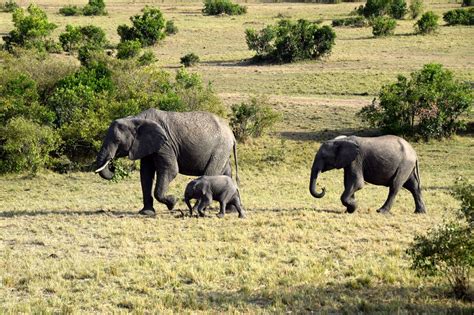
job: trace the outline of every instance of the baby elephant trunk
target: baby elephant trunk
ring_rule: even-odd
[[[319,175],[321,172],[321,170],[315,167],[312,168],[312,169],[310,181],[310,187],[309,187],[311,195],[316,198],[322,198],[325,194],[325,188],[322,188],[322,190],[319,194],[316,190],[317,179]]]

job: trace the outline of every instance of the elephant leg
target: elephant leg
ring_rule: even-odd
[[[236,195],[235,194],[232,200],[231,199],[231,204],[234,205],[238,212],[239,216],[239,218],[244,218],[246,217],[245,212],[241,204],[239,197]]]
[[[355,198],[355,192],[359,190],[363,187],[363,180],[361,177],[354,174],[349,171],[344,170],[344,185],[345,189],[341,197],[341,201],[344,206],[346,206],[346,211],[349,213],[353,213],[357,208],[357,204]]]
[[[153,160],[151,156],[146,157],[141,159],[140,166],[140,178],[142,191],[143,201],[144,206],[139,212],[140,214],[147,215],[152,215],[155,211],[153,207],[153,203],[152,188],[154,178],[156,171],[155,165]]]
[[[172,210],[174,207],[177,201],[176,197],[169,195],[165,195],[168,189],[170,182],[178,175],[178,170],[177,166],[170,165],[167,167],[161,166],[157,173],[157,179],[155,187],[154,196],[160,203],[166,204],[168,210]]]
[[[190,201],[190,197],[189,199],[186,195],[184,202],[185,201],[186,204],[189,210],[190,214],[191,218],[193,214],[193,206],[192,208]]]
[[[220,218],[224,217],[225,213],[226,213],[226,209],[227,203],[224,201],[220,201],[220,212],[216,215]]]
[[[200,217],[204,217],[205,215],[203,211],[211,204],[212,199],[211,199],[206,196],[205,196],[199,200],[198,201],[195,206],[196,207],[197,205],[197,211]]]
[[[387,200],[385,202],[382,207],[377,210],[378,213],[389,213],[396,196],[398,193],[401,187],[393,185],[389,187],[389,192]]]
[[[415,172],[413,172],[408,179],[404,184],[403,187],[410,191],[414,199],[415,205],[415,213],[426,213],[426,211],[424,203],[422,199],[422,195],[420,187],[419,182],[414,173]]]
[[[226,164],[222,175],[228,176],[228,177],[232,178],[232,171],[230,161],[229,159]],[[229,203],[227,203],[226,210],[227,213],[238,212],[238,211],[237,207],[233,204]]]

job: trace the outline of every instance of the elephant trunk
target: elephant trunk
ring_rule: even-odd
[[[99,173],[100,176],[105,179],[110,180],[114,177],[114,173],[115,169],[112,164],[110,166],[110,162],[114,156],[116,150],[111,150],[115,152],[112,152],[109,150],[104,146],[103,146],[98,154],[96,163],[97,167],[96,173]]]
[[[321,172],[321,168],[315,167],[316,161],[313,165],[311,173],[310,183],[310,187],[309,187],[311,195],[316,198],[322,198],[325,194],[325,188],[322,188],[321,194],[316,191],[316,187],[317,179],[319,175]]]

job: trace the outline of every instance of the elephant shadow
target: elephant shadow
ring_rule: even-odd
[[[279,133],[280,137],[287,140],[302,141],[312,141],[321,142],[332,139],[338,136],[344,135],[348,136],[352,135],[364,137],[373,137],[383,135],[380,131],[376,129],[363,129],[348,128],[344,129],[335,129],[333,130],[329,129],[325,129],[318,131],[284,131]]]

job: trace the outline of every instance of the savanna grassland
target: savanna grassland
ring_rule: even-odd
[[[173,19],[180,31],[153,48],[158,57],[157,66],[172,72],[179,68],[179,57],[194,51],[202,62],[192,69],[213,85],[226,105],[240,102],[255,94],[267,95],[273,108],[282,113],[283,118],[269,135],[238,146],[242,199],[248,215],[244,221],[231,212],[219,220],[210,209],[207,218],[182,218],[158,204],[156,217],[145,218],[136,214],[142,205],[138,171],[118,183],[104,181],[95,174],[75,172],[62,175],[45,171],[34,177],[22,174],[0,176],[0,313],[39,313],[146,312],[206,313],[239,312],[250,313],[287,312],[346,313],[367,312],[396,313],[474,313],[474,305],[451,298],[443,278],[419,279],[409,267],[410,263],[405,252],[414,236],[452,217],[459,204],[450,194],[451,187],[459,177],[474,179],[474,143],[471,112],[465,118],[472,123],[466,131],[448,140],[413,143],[419,157],[427,215],[415,215],[412,197],[407,191],[400,192],[389,216],[374,212],[386,200],[387,188],[368,185],[356,194],[360,208],[353,214],[346,214],[339,198],[343,190],[341,170],[324,173],[318,182],[327,188],[327,196],[318,200],[312,199],[308,189],[311,162],[321,142],[341,134],[371,135],[379,133],[365,126],[355,114],[373,99],[382,85],[395,80],[398,74],[407,74],[430,62],[440,62],[460,79],[474,82],[474,27],[441,27],[435,35],[414,35],[413,20],[400,20],[393,37],[373,38],[370,28],[336,28],[337,39],[331,55],[321,60],[281,65],[256,65],[247,61],[254,54],[246,48],[244,30],[249,27],[260,28],[280,17],[322,19],[326,25],[334,18],[347,16],[358,3],[345,3],[334,5],[285,3],[274,4],[248,3],[248,14],[236,17],[211,17],[201,15],[202,2],[106,1],[109,16],[99,17],[63,17],[57,14],[59,7],[68,4],[83,4],[87,1],[34,1],[45,9],[51,21],[59,25],[54,36],[62,32],[66,24],[94,24],[103,28],[113,44],[118,43],[117,27],[147,4],[158,5],[167,19]],[[439,14],[460,5],[446,1],[431,1],[424,4]],[[179,175],[170,188],[173,194],[181,196],[189,177]],[[12,29],[11,14],[0,12],[0,34]],[[181,201],[176,208],[185,210]],[[30,1],[17,1],[24,6]]]

